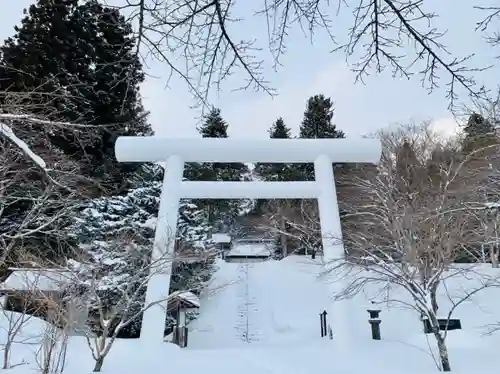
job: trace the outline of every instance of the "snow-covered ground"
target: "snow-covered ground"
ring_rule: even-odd
[[[423,334],[423,325],[415,311],[399,303],[378,303],[375,309],[381,309],[381,323],[382,341],[372,341],[367,309],[373,308],[371,301],[381,302],[387,295],[380,292],[381,285],[367,285],[363,291],[350,300],[332,302],[330,280],[321,276],[323,267],[320,262],[304,256],[291,256],[281,261],[271,261],[247,264],[219,263],[219,269],[202,302],[199,318],[191,324],[189,350],[195,352],[202,350],[219,351],[232,348],[227,357],[237,357],[240,351],[247,355],[253,355],[258,362],[276,362],[275,369],[287,367],[290,372],[305,373],[326,370],[329,366],[342,367],[342,373],[364,373],[368,367],[375,372],[432,372],[437,370],[430,352],[435,345],[433,336]],[[484,334],[500,320],[500,303],[497,296],[500,289],[489,288],[481,291],[459,306],[454,312],[452,318],[460,318],[463,330],[449,331],[447,337],[453,371],[470,372],[480,366],[482,372],[494,371],[500,361],[493,348],[500,342],[500,335],[488,336]],[[453,301],[458,300],[467,292],[479,286],[479,278],[468,274],[467,279],[461,275],[447,280],[439,295],[440,317],[446,318]],[[332,320],[336,315],[346,317],[344,332],[349,336],[336,336],[335,341],[320,338],[319,312],[329,310],[328,322],[333,325]],[[404,291],[394,288],[390,290],[390,299],[412,303]],[[473,268],[476,273],[495,275],[500,269],[492,269],[490,265],[482,265]]]
[[[104,362],[103,373],[128,374],[174,372],[198,372],[218,374],[232,373],[245,374],[300,374],[326,372],[349,374],[425,374],[438,372],[429,351],[429,345],[434,346],[433,338],[424,334],[418,316],[414,311],[388,304],[381,304],[382,341],[372,341],[367,309],[373,297],[382,300],[377,287],[369,287],[353,299],[331,306],[329,280],[317,276],[321,273],[321,264],[304,256],[291,256],[283,260],[248,264],[218,262],[219,268],[202,298],[199,318],[190,325],[189,348],[181,349],[168,343],[161,344],[129,340],[117,341]],[[480,292],[457,309],[456,316],[461,318],[463,330],[449,332],[448,342],[453,372],[472,374],[497,373],[500,361],[497,350],[500,345],[500,335],[484,336],[487,326],[500,320],[499,290],[491,288]],[[12,369],[11,373],[28,374],[37,369],[35,354],[44,323],[34,318],[22,333],[31,338],[28,343],[18,344],[13,348],[11,364],[27,362]],[[93,361],[86,341],[79,336],[70,339],[65,373],[76,374],[91,373]],[[335,336],[334,341],[320,337],[319,313],[325,309],[329,310],[329,323],[340,306],[344,308],[345,322],[349,336]],[[440,299],[443,314],[450,307],[449,298],[462,293],[477,281],[461,278],[447,281],[448,288],[441,290]],[[393,298],[405,299],[399,290],[393,290]],[[0,326],[6,326],[6,317],[2,316]],[[489,273],[500,271],[488,268]],[[0,338],[5,341],[3,331]]]
[[[320,264],[312,262],[304,257],[295,256],[284,261],[269,261],[258,263],[243,263],[239,264],[220,262],[216,264],[219,268],[202,301],[199,318],[190,325],[191,331],[189,345],[190,349],[209,349],[253,345],[292,345],[313,340],[320,335],[319,313],[330,305],[326,284],[316,279],[321,269]]]

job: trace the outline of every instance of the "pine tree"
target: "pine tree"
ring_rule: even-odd
[[[270,138],[281,139],[290,139],[291,137],[291,129],[285,125],[284,121],[282,117],[279,117],[271,127],[268,131]]]
[[[331,99],[319,94],[309,98],[307,103],[306,110],[304,113],[304,118],[300,127],[299,136],[301,138],[344,138],[345,136],[344,132],[337,129],[335,125],[331,122],[334,114],[333,103]]]
[[[245,164],[239,163],[204,163],[200,164],[193,164],[189,166],[191,180],[219,181],[241,181],[247,179],[249,174],[248,168]],[[210,221],[211,223],[219,222],[223,226],[231,226],[234,217],[240,214],[241,207],[246,205],[247,201],[229,200],[218,199],[220,200],[204,200],[200,201],[199,206],[207,209]],[[228,125],[224,120],[221,115],[220,109],[214,107],[205,117],[202,125],[198,129],[203,138],[228,138],[227,132]]]
[[[465,126],[464,131],[467,136],[471,136],[481,134],[486,134],[494,132],[495,128],[493,124],[487,119],[486,119],[481,115],[477,113],[472,113],[469,117],[466,127]]]
[[[76,241],[86,260],[84,264],[72,261],[69,263],[83,281],[90,282],[99,294],[99,299],[90,299],[91,312],[99,315],[101,306],[107,311],[113,308],[120,308],[126,314],[126,318],[130,318],[140,310],[144,302],[145,288],[141,283],[147,277],[149,260],[154,238],[154,211],[158,204],[158,186],[153,185],[132,190],[125,196],[104,197],[91,200],[76,219],[75,223],[68,234]],[[134,338],[139,335],[141,320],[139,316],[121,333]],[[110,322],[114,327],[120,320],[115,320]],[[136,283],[131,286],[130,282]]]
[[[257,163],[253,171],[258,178],[264,181],[290,181],[297,180],[298,177],[295,168],[291,165],[287,164],[265,163]],[[269,136],[272,139],[291,139],[291,129],[287,127],[282,118],[280,116],[268,130]],[[255,206],[254,213],[262,212],[265,206],[269,204],[271,200],[265,199],[260,199],[256,201]]]
[[[494,123],[480,114],[474,113],[469,116],[469,118],[466,126],[464,129],[465,137],[463,143],[463,150],[467,153],[487,146],[497,144],[498,140]]]
[[[205,138],[226,138],[228,137],[227,133],[228,125],[224,120],[221,115],[221,110],[217,108],[213,108],[205,117],[204,122],[198,129],[199,133]]]
[[[333,113],[334,115],[333,103],[331,99],[320,94],[310,97],[308,100],[302,123],[300,127],[299,134],[299,138],[306,138],[310,139],[315,138],[344,138],[345,136],[344,132],[337,129],[335,124],[332,123]],[[297,168],[302,180],[314,180],[314,168],[312,164],[306,164],[304,165],[297,165]]]
[[[287,253],[287,233],[286,218],[283,212],[283,206],[290,206],[297,201],[288,202],[278,199],[259,199],[256,203],[253,212],[255,214],[269,213],[278,218],[278,223],[281,234],[279,237],[280,244],[283,248],[279,250],[279,253],[275,253],[278,259],[283,253]],[[255,165],[254,173],[258,175],[259,179],[266,181],[282,182],[283,181],[292,181],[300,179],[297,173],[297,168],[291,164],[259,163]],[[291,139],[291,129],[287,127],[282,118],[280,116],[272,125],[268,131],[270,139]]]
[[[294,176],[293,169],[288,164],[264,163],[259,163],[255,165],[254,172],[262,179],[266,181],[292,181]],[[291,139],[291,129],[286,126],[282,118],[280,116],[272,125],[268,132],[271,139]]]
[[[143,135],[153,133],[146,121],[139,94],[139,85],[144,79],[140,61],[135,54],[135,42],[132,28],[116,8],[106,7],[96,0],[83,2],[76,0],[38,0],[28,11],[20,26],[15,28],[16,34],[0,48],[0,91],[8,93],[0,99],[0,105],[5,106],[14,98],[18,107],[22,107],[26,114],[45,116],[50,119],[90,125],[86,127],[64,128],[47,125],[44,129],[31,129],[32,141],[36,151],[37,137],[48,137],[51,143],[78,162],[83,175],[90,177],[112,191],[127,188],[123,183],[125,174],[134,170],[136,165],[118,164],[114,156],[114,142],[119,135]],[[17,122],[15,127],[25,127],[29,124]]]
[[[141,296],[134,299],[132,305],[128,305],[125,312],[130,315],[135,315],[144,303],[145,286],[141,283],[149,273],[148,264],[153,244],[161,193],[163,172],[158,165],[149,165],[142,168],[132,179],[133,188],[124,196],[101,197],[91,200],[75,219],[73,225],[68,228],[69,235],[78,245],[87,260],[85,266],[75,261],[69,261],[79,273],[81,279],[97,277],[101,300],[108,307],[115,307],[123,302],[123,291],[136,292]],[[190,200],[181,200],[176,239],[178,243],[177,248],[187,249],[193,252],[202,252],[207,248],[209,227],[206,215]],[[198,267],[206,276],[192,272],[185,273],[172,279],[171,292],[178,290],[201,290],[207,274],[211,274],[212,266],[204,261],[183,264],[183,268],[189,269]],[[120,334],[130,337],[137,336],[140,330],[141,315]],[[131,279],[138,284],[130,288]]]

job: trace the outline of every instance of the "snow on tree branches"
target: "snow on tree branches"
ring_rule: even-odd
[[[77,261],[71,260],[69,264],[85,285],[89,281],[95,291],[90,302],[102,309],[98,315],[110,310],[114,311],[110,329],[113,330],[122,317],[127,319],[134,318],[125,326],[121,326],[121,334],[137,337],[139,333],[147,281],[153,271],[164,269],[167,264],[175,264],[171,291],[201,289],[206,279],[200,278],[193,272],[179,274],[176,269],[188,258],[195,263],[199,256],[199,262],[209,266],[203,254],[209,243],[207,236],[209,231],[208,221],[205,214],[192,202],[188,200],[182,201],[179,213],[178,227],[176,236],[169,239],[176,241],[176,252],[173,256],[162,258],[159,264],[151,264],[151,253],[153,246],[162,182],[158,166],[147,166],[144,174],[131,183],[136,185],[124,196],[103,197],[91,200],[75,219],[68,231],[79,247]]]

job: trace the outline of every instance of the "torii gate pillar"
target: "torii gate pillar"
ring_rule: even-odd
[[[343,258],[344,250],[332,163],[368,163],[377,164],[381,154],[381,145],[379,141],[371,139],[283,139],[248,140],[222,138],[180,139],[153,137],[119,137],[116,143],[115,150],[117,160],[121,162],[166,162],[166,167],[153,249],[151,273],[147,288],[145,305],[150,307],[144,312],[141,330],[141,339],[162,341],[166,318],[171,271],[179,206],[179,199],[184,198],[213,199],[272,198],[291,199],[318,198],[324,259],[327,264]],[[316,180],[311,182],[182,182],[184,162],[239,163],[314,163]],[[328,314],[333,317],[334,334],[348,337],[348,333],[340,333],[345,328],[346,316],[342,315],[341,308],[336,308]],[[336,293],[340,290],[337,283],[331,290]]]
[[[344,248],[342,238],[342,233],[336,189],[331,159],[325,155],[321,155],[314,161],[315,174],[315,178],[319,188],[318,201],[319,214],[322,238],[323,252],[323,256],[325,263],[330,263],[340,258],[344,255]]]
[[[151,337],[157,336],[163,340],[164,330],[160,327],[165,325],[172,266],[179,209],[181,183],[184,170],[184,162],[178,155],[172,155],[168,159],[165,165],[165,169],[161,194],[153,248],[151,258],[151,268],[145,298],[145,305],[152,305],[144,313],[142,321],[140,337],[147,339]]]

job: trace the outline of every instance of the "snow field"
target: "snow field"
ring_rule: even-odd
[[[103,373],[120,374],[183,372],[257,374],[305,374],[327,373],[358,374],[428,374],[437,372],[429,347],[434,350],[434,338],[423,334],[422,325],[415,311],[393,303],[380,303],[382,341],[372,341],[367,310],[371,305],[370,300],[382,300],[381,286],[370,285],[350,301],[332,303],[329,280],[317,277],[321,274],[321,263],[302,256],[291,256],[283,260],[248,264],[217,262],[219,268],[202,297],[199,318],[190,324],[189,348],[183,349],[168,343],[160,344],[135,340],[117,340],[105,361]],[[449,332],[448,345],[453,373],[467,374],[497,374],[500,358],[496,350],[500,343],[500,335],[485,336],[488,326],[496,322],[500,315],[498,289],[492,288],[483,291],[458,307],[455,316],[461,318],[463,330]],[[22,332],[22,343],[14,345],[11,364],[27,363],[12,368],[8,373],[23,374],[37,372],[36,354],[45,323],[33,317]],[[92,371],[93,361],[85,339],[80,337],[71,337],[68,349],[65,374],[87,374]],[[336,336],[334,341],[320,338],[319,313],[324,309],[329,310],[328,320],[330,324],[341,303],[345,309],[349,336]],[[450,278],[440,291],[439,300],[444,315],[455,298],[480,284],[480,279]],[[393,299],[409,301],[401,290],[390,289]],[[500,270],[486,266],[480,267],[481,272],[495,274]],[[0,316],[0,326],[6,326],[6,315]],[[350,342],[346,350],[339,349],[346,341]],[[248,341],[241,333],[242,323],[244,332],[248,332]],[[4,342],[5,334],[2,330],[0,337]]]
[[[368,370],[383,373],[401,372],[408,373],[433,372],[437,371],[431,352],[435,352],[434,337],[423,334],[423,325],[417,312],[409,307],[411,300],[405,291],[394,286],[386,288],[386,284],[369,284],[352,299],[333,302],[331,298],[332,280],[321,276],[322,270],[321,263],[302,256],[291,256],[283,260],[248,264],[219,263],[214,282],[220,279],[229,279],[238,272],[237,281],[205,300],[203,296],[199,319],[193,322],[192,327],[212,326],[204,332],[200,330],[191,332],[189,350],[199,353],[201,349],[215,353],[230,347],[229,356],[250,355],[261,365],[259,372],[267,372],[271,366],[276,370],[269,372],[311,373],[327,368],[333,365],[343,373],[363,373]],[[460,318],[463,330],[449,331],[447,340],[453,372],[468,373],[481,366],[481,372],[491,372],[500,361],[492,348],[498,345],[499,335],[488,336],[484,334],[500,319],[500,303],[497,299],[498,288],[486,288],[458,306],[454,312],[452,318]],[[483,275],[496,276],[497,269],[491,269],[490,265],[481,265],[472,268],[472,273],[459,274],[446,280],[439,292],[440,317],[445,318],[453,304],[467,293],[481,285]],[[252,307],[247,309],[249,336],[258,335],[260,339],[250,339],[244,344],[224,321],[230,320],[229,314],[233,303],[241,306],[241,290],[248,289],[247,300]],[[320,338],[319,313],[325,309],[329,312],[328,323],[333,326],[344,325],[343,336],[334,331],[335,341]],[[367,309],[381,309],[381,323],[382,341],[372,341]],[[238,302],[231,298],[233,285],[238,285],[240,292]],[[332,321],[337,316],[348,317],[343,321]],[[400,302],[382,302],[386,299],[392,299]],[[211,307],[216,305],[220,313],[216,313]],[[217,343],[226,338],[223,345]],[[366,275],[359,272],[356,277]],[[226,312],[220,311],[223,305]],[[218,325],[217,333],[213,327]],[[247,272],[248,277],[241,276]]]

